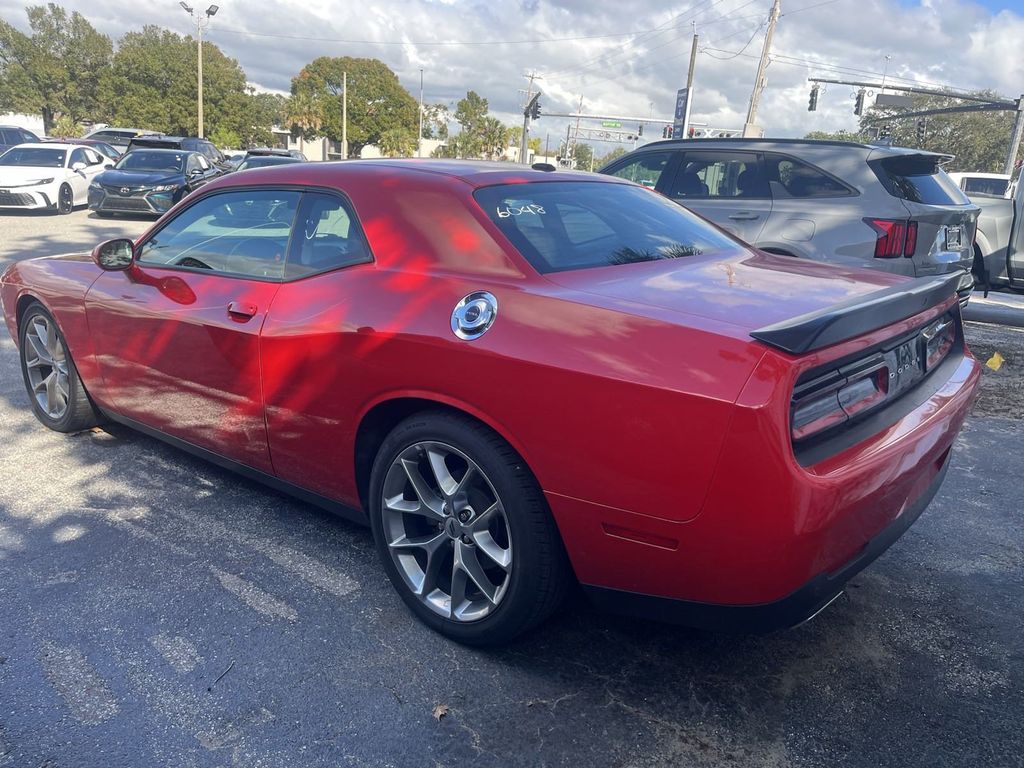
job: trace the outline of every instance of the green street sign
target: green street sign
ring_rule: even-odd
[[[620,121],[602,121],[601,126],[607,128],[620,128],[622,124]]]

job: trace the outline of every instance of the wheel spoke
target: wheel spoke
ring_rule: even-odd
[[[26,338],[36,358],[32,363],[26,362],[30,365],[37,365],[41,364],[52,365],[52,358],[45,344],[45,329],[42,336],[39,335],[39,328],[37,324],[33,323],[32,329],[26,334]]]
[[[388,511],[403,514],[419,515],[427,518],[432,521],[437,522],[444,520],[443,514],[421,503],[418,498],[414,500],[405,499],[403,495],[396,495],[398,496],[384,499],[384,506]]]
[[[434,490],[429,487],[422,475],[416,462],[401,458],[401,463],[408,479],[422,506],[430,510],[434,516],[443,517],[443,501]]]
[[[492,604],[496,604],[497,587],[492,584],[481,565],[475,548],[458,541],[455,547],[455,553],[454,566],[461,568],[475,585]]]
[[[476,545],[477,550],[485,555],[503,570],[508,572],[512,563],[512,555],[511,548],[502,548],[489,532],[485,530],[481,533],[474,533],[472,537]]]
[[[59,355],[59,343],[55,327],[52,323],[46,322],[45,325],[46,334],[45,339],[45,344],[51,360],[56,360]]]
[[[428,462],[430,466],[437,484],[441,491],[446,497],[450,497],[454,495],[459,484],[451,473],[446,464],[445,460],[446,454],[434,448],[427,448],[427,454]]]
[[[41,378],[39,382],[33,385],[33,392],[38,395],[48,393],[50,382],[54,375],[52,372],[45,377]]]
[[[441,546],[448,538],[444,532],[420,537],[409,537],[403,534],[393,541],[388,544],[391,549],[421,549],[428,553],[431,553]]]
[[[468,581],[468,575],[459,563],[458,545],[456,547],[456,552],[452,567],[452,580],[450,596],[450,614],[451,618],[457,619],[465,599],[466,588]]]
[[[51,416],[59,412],[58,403],[59,396],[57,390],[57,375],[54,370],[45,380],[46,400],[46,412]]]

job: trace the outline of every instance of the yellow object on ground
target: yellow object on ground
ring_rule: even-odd
[[[998,371],[1005,361],[999,352],[994,352],[985,364],[989,368],[994,371]]]

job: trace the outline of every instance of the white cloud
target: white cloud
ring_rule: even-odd
[[[224,0],[207,36],[244,66],[248,79],[262,89],[284,91],[303,64],[320,55],[372,56],[387,62],[414,96],[419,92],[419,69],[424,68],[426,101],[454,102],[470,88],[489,99],[493,111],[508,123],[521,123],[518,107],[527,72],[541,73],[544,112],[572,112],[583,95],[585,111],[638,116],[671,116],[675,90],[685,83],[692,19],[701,38],[692,118],[726,128],[743,125],[764,31],[751,36],[767,14],[771,0],[695,0],[668,8],[658,0],[624,3],[619,0],[523,0],[501,4],[450,0],[380,0],[371,4],[285,0],[245,4]],[[890,83],[905,77],[969,89],[988,88],[1016,97],[1024,82],[1023,15],[1008,9],[995,13],[967,0],[840,0],[801,12],[819,0],[785,0],[776,36],[758,121],[770,136],[795,136],[814,129],[831,130],[855,125],[849,86],[832,86],[822,95],[817,113],[807,113],[808,75],[842,76],[834,70],[793,60],[811,60],[864,72],[845,74],[875,80],[889,54]],[[190,18],[170,0],[163,6],[126,0],[70,0],[64,6],[81,11],[98,29],[115,37],[144,24],[162,24],[180,33],[190,33]],[[548,117],[533,126],[534,135],[564,136],[566,121]],[[25,28],[23,8],[11,0],[0,0],[2,17]],[[544,43],[506,44],[488,43],[602,35],[620,36]],[[487,43],[475,45],[442,44],[456,41]],[[730,57],[750,40],[743,55]],[[622,33],[657,30],[629,36]]]

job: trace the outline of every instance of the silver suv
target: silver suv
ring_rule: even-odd
[[[628,179],[658,191],[764,251],[846,265],[867,266],[910,276],[923,276],[963,270],[959,296],[965,303],[972,288],[973,241],[979,212],[941,167],[951,156],[903,148],[881,147],[848,142],[776,139],[699,139],[652,142],[608,164],[600,172]]]

